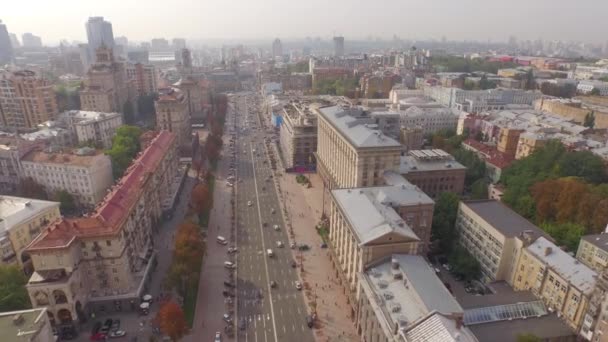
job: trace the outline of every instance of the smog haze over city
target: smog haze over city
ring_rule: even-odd
[[[229,1],[187,0],[164,1],[116,0],[98,1],[62,0],[58,1],[35,0],[31,1],[4,1],[0,17],[16,33],[32,32],[43,37],[45,42],[56,44],[62,39],[82,41],[86,39],[81,28],[88,16],[103,16],[112,21],[115,34],[126,36],[133,40],[148,40],[154,37],[184,37],[188,39],[266,39],[278,36],[282,38],[327,37],[340,35],[354,39],[377,38],[390,39],[395,35],[404,39],[440,39],[445,36],[449,40],[506,41],[510,35],[521,39],[570,40],[600,43],[605,42],[608,23],[604,18],[608,10],[608,1],[596,0],[563,1],[547,0],[513,0],[509,1],[487,0],[429,0],[425,1],[411,0],[330,0],[289,1],[279,0],[233,0]]]

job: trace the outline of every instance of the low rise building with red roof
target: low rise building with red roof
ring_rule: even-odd
[[[50,316],[56,323],[65,324],[84,319],[93,312],[134,309],[154,264],[153,228],[162,218],[162,202],[170,194],[172,181],[175,177],[178,165],[178,158],[175,134],[161,130],[132,163],[123,176],[109,191],[101,203],[89,214],[79,218],[63,218],[49,224],[38,237],[31,242],[25,251],[31,256],[35,270],[27,284],[27,288],[33,307],[48,307]]]
[[[503,170],[510,166],[515,159],[514,157],[505,153],[499,151],[496,147],[482,143],[470,138],[462,142],[462,147],[467,150],[475,152],[480,159],[484,160],[486,167],[486,175],[493,183],[497,183],[500,179]]]

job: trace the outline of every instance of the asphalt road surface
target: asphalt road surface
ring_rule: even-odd
[[[277,194],[273,183],[272,172],[264,146],[264,130],[260,127],[259,118],[251,104],[254,95],[250,94],[233,96],[237,117],[235,130],[238,136],[232,148],[228,146],[230,156],[233,150],[237,153],[234,165],[237,176],[235,184],[237,188],[237,241],[238,253],[236,258],[237,268],[237,306],[235,322],[238,340],[247,342],[314,341],[313,333],[307,325],[306,318],[308,314],[302,292],[297,290],[295,285],[298,280],[297,270],[292,265],[294,258],[280,210]],[[270,248],[275,256],[270,257],[267,252]],[[271,282],[276,282],[276,286],[271,288]],[[283,244],[282,248],[278,246],[278,242]]]

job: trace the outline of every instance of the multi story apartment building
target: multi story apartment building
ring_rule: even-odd
[[[14,137],[0,137],[0,193],[8,194],[16,192],[20,181],[21,166],[20,161],[21,157],[29,152],[36,147],[36,144]]]
[[[422,256],[414,255],[394,254],[367,267],[361,277],[361,295],[357,304],[358,312],[356,323],[358,333],[361,337],[361,341],[381,341],[400,342],[413,341],[476,342],[478,338],[463,324],[464,311]]]
[[[11,129],[27,129],[36,128],[38,124],[54,119],[58,112],[58,108],[55,96],[51,82],[45,78],[30,70],[4,71],[0,71],[0,127],[5,127]]]
[[[419,127],[411,128],[402,127],[400,131],[400,138],[399,140],[403,147],[403,151],[417,150],[422,148],[424,143],[424,133],[423,129]]]
[[[434,149],[432,150],[415,150],[409,151],[407,155],[400,157],[399,173],[406,179],[413,184],[417,186],[428,195],[433,198],[437,198],[442,192],[452,192],[460,195],[464,189],[464,184],[466,167],[459,163],[449,154],[442,150]]]
[[[534,101],[542,97],[542,94],[538,92],[533,92],[516,89],[469,90],[448,87],[434,86],[426,86],[424,89],[424,94],[432,98],[445,106],[467,112],[472,113],[477,113],[489,110],[500,110],[504,109],[509,105],[522,105],[531,106]]]
[[[83,321],[93,313],[136,309],[155,262],[153,235],[153,229],[162,217],[162,201],[169,196],[171,182],[177,172],[178,160],[175,134],[162,130],[133,163],[94,211],[83,217],[71,219],[64,218],[50,223],[25,251],[31,255],[35,271],[28,282],[27,289],[34,308],[47,307],[51,318],[61,324]]]
[[[599,274],[605,271],[608,265],[608,234],[596,234],[592,235],[586,235],[581,238],[578,249],[575,257],[581,262],[598,273]]]
[[[608,128],[608,101],[603,105],[600,103],[595,104],[585,102],[590,98],[583,98],[583,100],[575,99],[569,99],[555,98],[553,99],[539,99],[534,102],[534,109],[538,111],[545,111],[572,120],[577,123],[583,124],[587,115],[592,111],[594,114],[594,128],[599,129]]]
[[[115,61],[113,54],[113,50],[102,44],[96,51],[96,62],[92,64],[87,73],[84,88],[80,93],[81,103],[82,110],[107,112],[122,112],[124,104],[128,101],[133,101],[130,88],[134,85],[128,81],[125,63]],[[107,108],[108,104],[110,108]]]
[[[111,148],[113,136],[118,128],[123,125],[123,119],[121,113],[110,113],[86,111],[72,110],[61,114],[60,118],[72,132],[75,136],[77,141],[81,143],[91,142],[98,146],[108,149]]]
[[[550,140],[550,136],[542,133],[526,132],[519,135],[515,156],[516,160],[522,159],[532,154],[533,152],[542,147]]]
[[[8,196],[0,196],[0,245],[2,262],[10,264],[17,263],[28,271],[30,268],[28,264],[29,256],[22,254],[23,251],[48,223],[60,218],[59,203],[55,202]]]
[[[175,88],[176,87],[183,93],[186,99],[188,106],[188,113],[191,118],[199,114],[203,111],[202,104],[202,91],[196,79],[189,77],[184,77],[174,84]]]
[[[78,205],[85,207],[93,207],[103,199],[113,182],[111,160],[103,151],[89,148],[82,148],[70,153],[59,153],[39,151],[33,151],[27,154],[21,159],[22,173],[22,178],[31,178],[37,183],[43,186],[50,197],[55,196],[56,192],[63,190],[71,194],[74,198]]]
[[[150,95],[157,92],[158,88],[158,78],[157,71],[154,65],[149,64],[135,63],[128,63],[126,66],[126,71],[127,79],[134,81],[135,90],[138,96]]]
[[[399,159],[402,148],[401,144],[378,129],[378,125],[369,113],[358,108],[344,108],[340,106],[319,108],[318,115],[317,167],[326,187],[337,188],[371,186],[383,184],[383,171],[399,169]]]
[[[408,128],[421,128],[424,134],[431,134],[441,130],[456,130],[461,112],[457,110],[449,108],[420,108],[416,106],[412,106],[401,113],[400,118],[401,127]]]
[[[280,126],[280,145],[284,166],[288,169],[314,169],[316,162],[314,154],[317,150],[317,116],[315,108],[312,108],[305,104],[300,105],[295,103],[291,103],[283,107],[282,123]]]
[[[177,137],[179,147],[187,145],[191,142],[191,129],[190,116],[188,112],[188,103],[187,99],[179,89],[173,88],[163,88],[158,90],[160,95],[155,103],[157,128],[163,130],[167,130],[174,133]]]
[[[459,243],[471,253],[480,263],[483,280],[488,281],[504,280],[512,284],[521,252],[526,244],[528,244],[542,236],[546,236],[543,231],[500,202],[493,200],[460,201],[456,223],[456,228],[459,234]]]
[[[351,305],[355,306],[360,293],[359,282],[360,275],[367,265],[378,260],[396,253],[417,254],[423,251],[430,235],[430,227],[432,223],[432,213],[434,202],[415,187],[410,184],[404,185],[332,190],[331,195],[330,226],[329,241],[331,247],[333,265],[347,293],[351,298]],[[412,227],[415,227],[427,241],[422,241]],[[407,223],[399,214],[405,216],[412,224]]]
[[[597,281],[598,274],[594,271],[574,258],[544,237],[540,237],[535,241],[521,249],[513,278],[512,285],[515,290],[531,290],[533,294],[541,298],[548,307],[559,314],[569,327],[587,339],[590,339],[590,333],[595,319],[591,317],[589,304]]]
[[[518,149],[518,145],[520,136],[525,130],[521,129],[504,127],[500,129],[500,131],[498,139],[497,150],[501,152],[510,157],[514,158]]]

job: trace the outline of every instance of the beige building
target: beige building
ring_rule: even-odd
[[[115,94],[112,89],[104,89],[100,87],[96,86],[89,86],[79,92],[81,104],[81,108],[86,111],[107,112],[111,112],[116,109]]]
[[[430,235],[434,202],[415,187],[405,183],[401,185],[348,189],[339,189],[331,191],[331,202],[329,244],[331,245],[333,264],[341,282],[350,298],[354,310],[360,293],[359,284],[360,273],[371,263],[395,253],[417,254],[426,249]],[[415,231],[419,231],[426,240],[421,240]]]
[[[48,223],[60,218],[59,203],[34,199],[6,196],[0,196],[0,243],[2,262],[10,264],[17,263],[28,271],[29,267],[29,256],[21,254],[23,251]]]
[[[578,249],[575,257],[584,264],[599,273],[603,273],[608,265],[608,234],[596,234],[594,235],[586,235],[581,238]]]
[[[421,128],[424,134],[431,134],[441,130],[451,130],[456,131],[458,124],[459,117],[462,112],[456,109],[441,107],[443,108],[431,108],[412,106],[400,113],[400,121],[401,127],[410,128]]]
[[[160,95],[157,101],[155,101],[156,119],[157,128],[163,130],[167,130],[174,133],[177,137],[178,145],[182,146],[190,144],[191,140],[191,127],[190,116],[188,112],[188,102],[185,96],[179,89],[173,88],[164,88],[159,90]]]
[[[68,127],[73,133],[79,143],[91,142],[100,147],[108,149],[112,147],[112,140],[117,129],[123,125],[123,119],[121,113],[110,113],[74,110],[66,112],[61,115]]]
[[[553,311],[557,312],[569,327],[587,339],[592,335],[593,331],[595,313],[590,312],[589,303],[596,285],[598,274],[594,271],[574,258],[544,237],[540,237],[527,247],[522,248],[513,279],[512,285],[515,290],[530,290],[537,296]]]
[[[525,244],[532,242],[541,236],[546,236],[543,231],[500,202],[494,200],[460,201],[456,223],[456,228],[459,234],[459,243],[474,257],[480,262],[483,280],[488,281],[497,281],[502,280],[512,283],[521,251]]]
[[[325,184],[329,189],[380,185],[384,183],[383,175],[386,170],[397,170],[399,166],[399,159],[402,147],[398,141],[384,134],[375,123],[369,113],[357,108],[344,108],[340,106],[319,108],[318,113],[317,169]]]
[[[49,80],[30,70],[8,71],[0,70],[0,127],[4,127],[14,129],[29,129],[36,128],[38,124],[54,119],[59,110],[52,84]]]
[[[315,161],[314,154],[317,150],[317,115],[315,109],[308,106],[295,103],[290,103],[283,108],[282,123],[280,127],[280,146],[285,168],[304,168],[309,169],[315,165]]]
[[[501,128],[499,134],[497,148],[497,150],[511,157],[515,157],[516,153],[518,150],[518,146],[520,135],[526,131],[522,129],[506,128]]]
[[[188,113],[191,118],[194,115],[199,114],[203,111],[202,104],[202,90],[198,83],[194,78],[190,77],[186,77],[181,79],[173,85],[177,88],[183,93],[186,99],[188,106]]]
[[[21,159],[22,173],[23,178],[31,178],[37,183],[43,186],[50,197],[54,196],[57,191],[64,190],[71,194],[79,205],[86,207],[93,207],[102,200],[113,183],[111,159],[101,151],[88,148],[82,148],[69,153],[58,153],[38,151],[33,151],[27,154]]]
[[[428,195],[433,198],[437,198],[442,192],[452,192],[458,194],[463,194],[464,186],[466,167],[456,161],[451,155],[444,151],[439,149],[431,150],[415,150],[409,151],[407,155],[400,157],[400,164],[398,172],[410,182],[418,187]]]
[[[522,159],[528,156],[538,149],[544,146],[549,139],[549,137],[542,133],[527,132],[520,134],[518,141],[515,159]]]
[[[150,95],[157,92],[158,88],[158,78],[157,71],[154,65],[137,63],[128,63],[126,66],[126,70],[127,78],[134,81],[135,90],[138,96]]]
[[[171,193],[171,183],[176,175],[178,163],[175,135],[166,131],[161,131],[125,172],[123,177],[94,211],[84,217],[72,219],[63,218],[53,222],[25,249],[31,256],[35,271],[29,280],[27,288],[33,307],[47,307],[51,317],[56,323],[67,324],[90,317],[92,312],[98,314],[111,311],[135,310],[155,263],[153,233],[162,216],[162,203]]]
[[[33,309],[0,313],[0,337],[3,342],[54,342],[57,340],[47,313],[47,309],[43,307]]]
[[[463,325],[464,313],[462,308],[450,293],[423,257],[415,255],[394,254],[367,267],[361,276],[361,284],[362,294],[359,299],[356,324],[358,333],[361,337],[360,341],[421,342],[429,341],[452,342],[474,342],[478,340],[471,331]]]
[[[424,143],[424,132],[421,127],[413,128],[406,128],[402,127],[400,131],[400,142],[403,146],[404,151],[416,150],[421,149]]]

